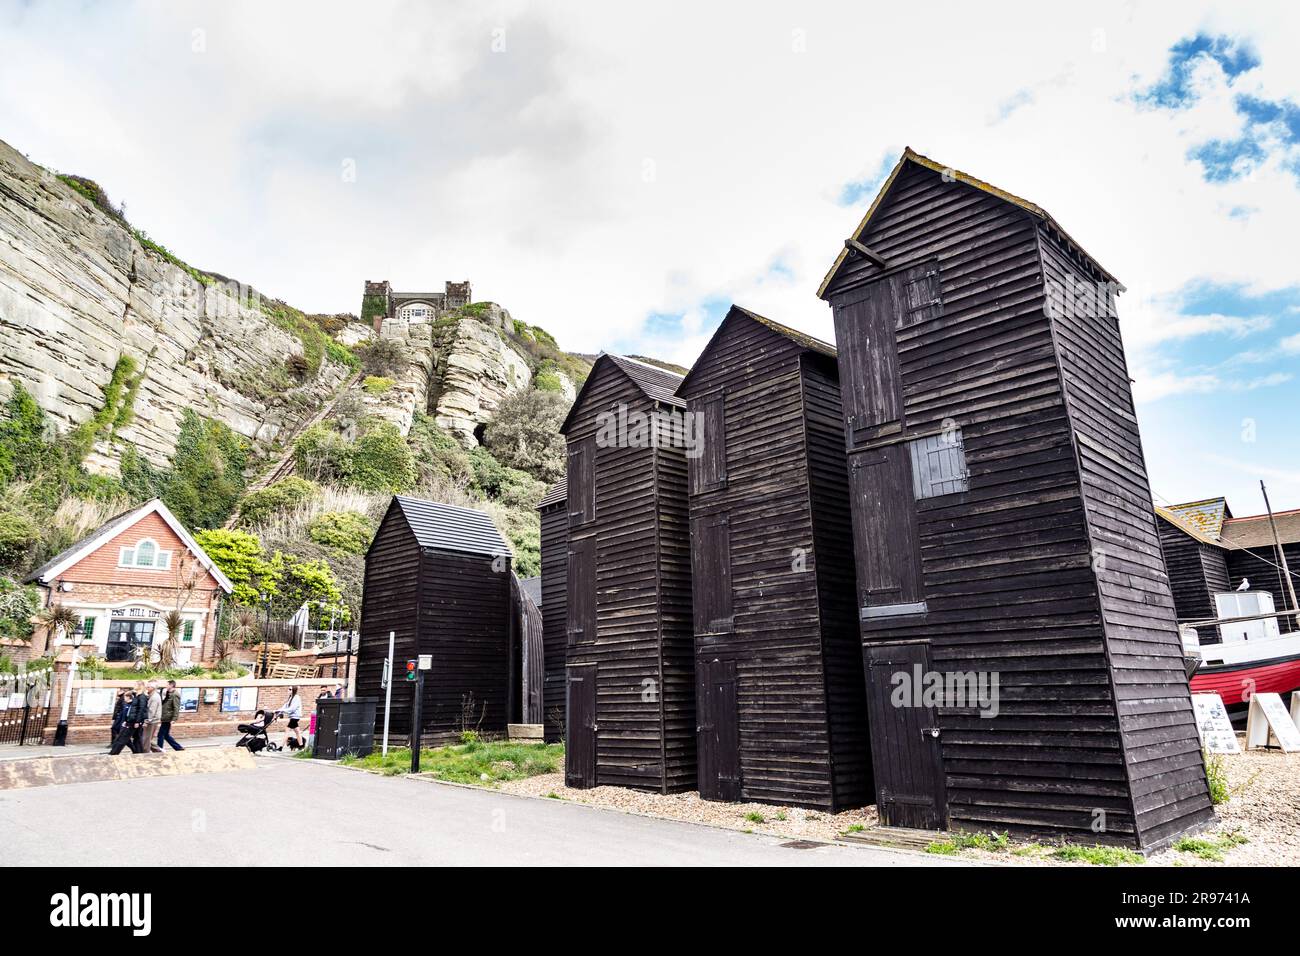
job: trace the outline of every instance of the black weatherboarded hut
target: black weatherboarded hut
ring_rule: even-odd
[[[1115,283],[1040,207],[907,150],[844,248],[819,292],[833,307],[839,352],[856,542],[859,604],[878,800],[882,821],[910,826],[1007,829],[1156,848],[1213,818],[1114,307]],[[910,686],[906,676],[931,674],[999,676],[996,715],[972,695],[914,696],[912,706],[899,706],[890,693]]]
[[[392,501],[366,555],[363,611],[357,669],[357,696],[378,698],[377,729],[384,725],[385,692],[381,684],[390,631],[395,632],[395,672],[398,679],[393,688],[390,734],[405,741],[410,733],[414,684],[401,680],[405,661],[432,654],[432,669],[426,674],[422,712],[423,733],[427,739],[447,738],[466,729],[504,734],[508,722],[518,716],[522,682],[519,625],[509,548],[488,515],[481,512],[398,495]]]
[[[661,792],[687,791],[695,786],[695,736],[690,564],[686,484],[686,456],[680,433],[683,403],[674,395],[682,377],[635,360],[604,354],[597,359],[561,430],[568,442],[567,487],[568,534],[567,591],[566,782],[570,786],[618,785]]]
[[[566,574],[568,558],[568,533],[567,490],[564,478],[550,488],[539,502],[540,525],[541,579],[545,669],[543,699],[545,738],[547,742],[560,742],[564,737],[567,612]]]
[[[699,788],[705,798],[783,803],[831,811],[868,804],[873,798],[861,651],[855,614],[853,544],[835,348],[733,305],[677,392],[699,426],[700,455],[688,458],[696,657]]]

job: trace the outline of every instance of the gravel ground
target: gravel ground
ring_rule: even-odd
[[[831,841],[851,827],[869,827],[878,823],[875,808],[871,807],[833,814],[800,808],[756,803],[725,803],[702,800],[697,792],[668,795],[641,792],[619,787],[604,786],[587,789],[572,789],[565,787],[563,773],[554,773],[502,783],[498,789],[511,793],[545,797],[552,794],[564,800],[638,814],[794,838]],[[763,820],[745,818],[747,814],[758,814]]]
[[[1250,841],[1226,851],[1222,864],[1200,860],[1187,853],[1168,851],[1151,859],[1153,863],[1244,866],[1300,865],[1300,753],[1285,754],[1279,751],[1254,750],[1235,755],[1222,755],[1231,796],[1227,802],[1216,807],[1219,823],[1209,831],[1209,835],[1235,832]],[[1244,748],[1244,735],[1238,737]]]
[[[1224,850],[1222,862],[1206,860],[1189,853],[1170,849],[1148,859],[1147,866],[1291,866],[1300,865],[1300,754],[1255,750],[1222,757],[1231,796],[1228,802],[1217,807],[1218,822],[1201,836],[1212,838],[1233,833],[1249,842]],[[542,797],[554,796],[565,800],[638,814],[796,838],[831,841],[851,827],[871,828],[879,822],[874,807],[831,814],[797,808],[754,803],[729,804],[702,800],[696,792],[661,795],[608,786],[579,790],[564,787],[562,772],[502,783],[499,788],[505,792]],[[1031,865],[1092,865],[1049,859],[1039,855],[964,849],[959,854],[964,858]],[[748,813],[762,816],[762,821],[747,818]],[[944,834],[936,833],[936,840],[944,840]]]

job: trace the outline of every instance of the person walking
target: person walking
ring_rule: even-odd
[[[118,694],[113,713],[109,745],[110,750],[126,720],[126,716],[134,696],[130,689],[126,689]]]
[[[124,716],[124,720],[110,750],[111,755],[119,755],[123,748],[129,746],[133,754],[141,752],[139,741],[142,727],[147,716],[147,699],[144,682],[137,682],[128,707]]]
[[[179,751],[185,749],[171,736],[171,728],[174,721],[178,718],[180,709],[180,702],[178,689],[174,680],[169,680],[161,705],[160,714],[160,724],[157,737],[157,745],[160,751],[165,749],[165,744],[170,744],[174,750]]]
[[[303,745],[303,739],[299,728],[299,724],[302,714],[302,704],[297,686],[290,686],[288,702],[276,712],[288,717],[288,731],[285,742],[290,749],[300,749]]]
[[[157,684],[151,681],[148,686],[147,709],[147,715],[144,725],[142,737],[142,743],[149,752],[161,752],[161,747],[157,744],[156,739],[161,723],[161,715],[162,699]]]

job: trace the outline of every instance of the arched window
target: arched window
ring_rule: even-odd
[[[124,547],[120,549],[119,566],[146,569],[165,570],[170,567],[171,551],[160,549],[153,539],[145,538],[136,543],[135,547]]]

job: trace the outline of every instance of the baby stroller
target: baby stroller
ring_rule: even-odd
[[[268,713],[263,710],[258,710],[255,714],[253,723],[239,724],[236,729],[244,735],[235,746],[246,747],[252,754],[263,750],[270,752],[282,750],[280,745],[270,740],[267,733],[276,716],[274,712]]]

